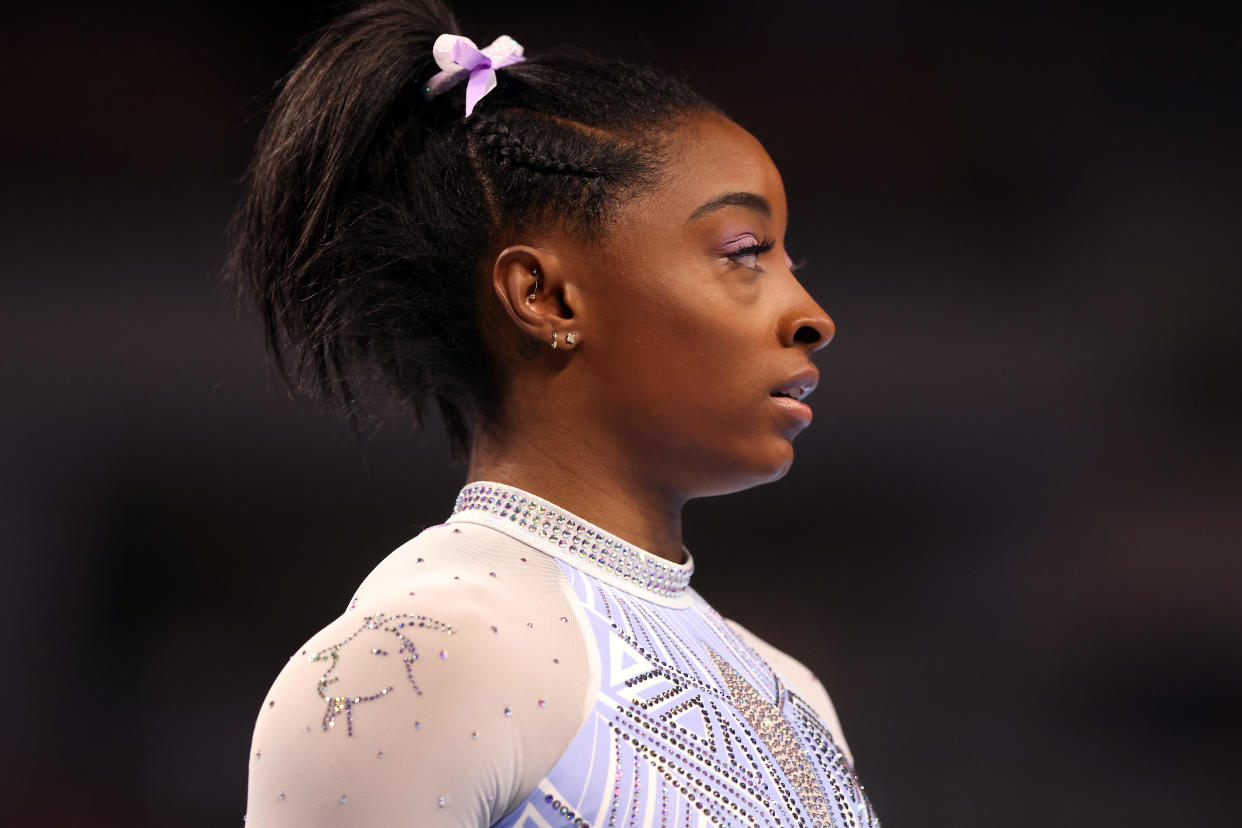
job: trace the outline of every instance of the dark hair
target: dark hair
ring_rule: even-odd
[[[498,71],[498,85],[464,118],[465,82],[429,100],[424,85],[438,69],[430,51],[439,33],[460,33],[451,12],[440,0],[383,0],[362,4],[329,24],[285,81],[259,138],[233,225],[233,245],[226,272],[258,303],[277,368],[290,387],[317,390],[343,405],[354,427],[360,405],[349,380],[363,366],[377,368],[421,423],[429,400],[439,407],[455,457],[468,453],[474,418],[493,415],[504,386],[477,323],[480,268],[498,244],[549,222],[588,242],[606,232],[614,205],[654,183],[661,156],[661,128],[693,111],[717,110],[683,83],[652,70],[578,53],[537,54]]]

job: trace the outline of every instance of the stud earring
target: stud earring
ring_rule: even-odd
[[[555,329],[553,333],[553,338],[551,344],[551,348],[555,351],[558,347],[558,333]]]
[[[574,330],[572,330],[567,333],[566,340],[567,345],[573,345],[577,340],[578,333]]]

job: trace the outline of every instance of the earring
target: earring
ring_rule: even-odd
[[[555,351],[558,347],[558,333],[555,329],[553,333],[553,338],[551,344],[551,348]]]
[[[577,331],[572,330],[567,333],[566,342],[569,345],[573,345],[577,340]]]
[[[539,275],[537,267],[531,267],[531,275],[536,277],[531,289],[531,291],[527,297],[527,302],[533,302],[535,301],[539,283],[538,276]]]

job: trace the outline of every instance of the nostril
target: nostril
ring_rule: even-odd
[[[794,333],[794,341],[797,343],[814,344],[820,341],[822,336],[819,330],[812,326],[808,325],[803,325]]]

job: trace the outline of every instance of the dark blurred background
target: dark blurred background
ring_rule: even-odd
[[[482,42],[509,32],[535,53],[565,42],[656,63],[687,77],[763,140],[784,174],[793,216],[788,240],[810,289],[837,320],[839,337],[822,353],[815,426],[799,438],[796,468],[775,485],[689,506],[686,537],[700,567],[694,583],[718,608],[813,667],[833,694],[870,795],[888,826],[1235,825],[1242,731],[1242,397],[1238,385],[1242,175],[1237,21],[1194,6],[813,2],[459,2],[466,32]],[[10,825],[241,825],[250,730],[264,692],[291,649],[344,608],[356,583],[392,548],[447,515],[463,475],[438,438],[393,425],[361,445],[313,402],[288,400],[268,369],[255,316],[238,310],[214,278],[226,251],[225,228],[273,83],[294,64],[300,39],[340,8],[315,2],[45,4],[7,13],[0,44],[6,103],[1,206],[0,522],[4,553],[3,666],[9,680],[0,764]]]

